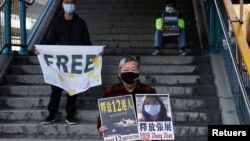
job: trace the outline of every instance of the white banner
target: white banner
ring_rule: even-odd
[[[36,49],[40,53],[37,55],[41,66],[45,82],[46,83],[57,86],[63,89],[70,95],[74,95],[87,90],[92,87],[97,86],[102,84],[101,74],[102,64],[102,57],[101,55],[105,46],[79,46],[57,45],[35,45]]]

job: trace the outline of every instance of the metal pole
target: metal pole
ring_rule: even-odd
[[[20,9],[19,7],[20,19],[20,31],[21,43],[21,47],[18,53],[21,55],[28,55],[27,47],[26,30],[26,6],[24,2],[22,1],[20,1],[19,3]]]
[[[243,24],[243,10],[244,6],[243,8],[244,5],[243,0],[240,0],[240,23]]]
[[[10,55],[8,54],[13,54],[13,52],[11,48],[11,3],[13,2],[9,1],[8,1],[5,6],[4,9],[4,29],[5,35],[4,39],[5,41],[5,45],[6,45],[2,53],[3,54]]]
[[[239,81],[240,88],[242,93],[243,98],[246,105],[246,108],[247,112],[249,115],[250,117],[250,102],[247,96],[247,93],[245,88],[244,85],[242,78],[242,76],[241,78],[239,74],[241,73],[240,72],[239,67],[235,64],[237,64],[236,60],[233,58],[237,58],[236,57],[233,53],[232,45],[231,45],[229,40],[229,36],[226,31],[225,24],[223,20],[222,15],[220,11],[219,7],[216,0],[214,0],[215,6],[218,12],[217,14],[218,14],[220,21],[220,25],[221,23],[222,30],[224,34],[227,45],[228,46],[230,55],[233,63],[234,69],[236,73],[237,78]]]

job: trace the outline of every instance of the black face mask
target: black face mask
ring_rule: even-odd
[[[121,77],[122,81],[123,81],[127,84],[130,85],[135,83],[139,78],[139,73],[127,72],[123,72],[125,73],[121,73]]]

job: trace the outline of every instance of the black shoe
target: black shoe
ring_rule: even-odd
[[[78,123],[72,118],[68,118],[65,120],[67,124],[72,125],[74,125]]]
[[[179,56],[185,56],[186,54],[183,49],[180,49],[179,52]]]
[[[51,116],[49,116],[42,122],[41,123],[42,125],[46,125],[54,123],[56,121],[55,117]]]
[[[151,54],[154,56],[156,56],[160,54],[160,50],[156,49],[158,50],[156,50]]]

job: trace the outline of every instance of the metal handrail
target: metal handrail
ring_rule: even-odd
[[[36,1],[34,0],[18,0],[24,2],[29,5],[31,5]],[[7,2],[11,0],[4,0],[4,1],[0,3],[0,10],[4,7]]]
[[[31,5],[36,1],[34,0],[18,0],[24,2],[29,5]]]
[[[35,11],[35,13],[31,13],[32,17],[27,17],[27,19],[26,23],[22,23],[22,24],[26,24],[28,20],[29,24],[30,29],[26,31],[25,35],[27,35],[27,37],[22,36],[25,34],[18,36],[20,33],[21,29],[17,30],[14,31],[19,32],[18,34],[13,34],[11,35],[11,40],[11,44],[6,44],[4,39],[9,36],[2,36],[3,41],[2,39],[0,50],[0,55],[5,49],[8,51],[4,51],[8,54],[10,50],[10,54],[13,48],[15,49],[12,51],[16,51],[19,49],[18,53],[21,54],[26,54],[31,51],[33,50],[32,47],[38,38],[41,40],[43,35],[45,31],[46,30],[39,30],[39,28],[43,29],[48,27],[48,23],[53,16],[54,14],[53,12],[57,10],[56,6],[59,5],[60,1],[46,0],[19,0],[14,1],[10,0],[5,0],[4,2],[6,3],[3,9],[5,8],[9,1],[10,2],[15,2],[10,4],[13,5],[17,6],[17,2],[19,2],[23,4],[21,6],[28,4],[29,6],[24,8],[28,8],[33,9],[29,7],[35,6],[39,6],[40,4],[44,5],[43,7],[39,7],[39,10]],[[6,28],[2,26],[2,29],[1,33],[4,34],[6,33],[4,29]],[[16,35],[20,38],[14,39],[12,38],[12,35]],[[13,14],[14,15],[15,14],[20,17],[20,11]],[[40,12],[40,9],[41,13],[36,17],[37,12]],[[29,15],[29,13],[27,13],[23,16],[25,16]],[[37,35],[36,36],[37,33],[35,32],[41,32]],[[5,48],[8,47],[10,46],[10,49]],[[13,11],[17,10],[18,9],[13,9]],[[15,19],[12,20],[16,20],[16,17]],[[14,22],[15,21],[11,22],[14,23]],[[34,27],[30,27],[30,26],[32,26]]]
[[[9,0],[4,0],[0,5],[0,10],[3,9],[3,8],[5,5]]]
[[[227,14],[232,26],[232,29],[237,36],[235,36],[236,39],[239,46],[239,49],[242,56],[244,65],[245,65],[248,76],[250,77],[250,62],[249,60],[250,52],[247,41],[241,39],[245,39],[243,34],[242,27],[242,21],[239,20],[241,19],[238,19],[235,13],[234,9],[232,5],[232,2],[227,0],[223,0],[225,6],[226,5],[227,5],[226,10]]]
[[[230,42],[230,38],[226,30],[225,24],[221,13],[221,9],[219,8],[218,3],[216,0],[214,0],[214,2],[216,9],[220,22],[222,28],[223,34],[225,38],[226,44],[229,50],[230,56],[235,72],[240,88],[239,92],[240,91],[244,101],[244,106],[246,106],[246,108],[249,118],[250,116],[250,103],[247,95],[247,91],[246,91],[243,79],[241,75],[239,67],[237,64],[236,58],[240,56],[236,56],[233,52],[232,46]],[[245,48],[247,46],[243,46],[242,43],[244,44],[245,43],[246,45],[246,41],[242,41],[243,38],[245,38],[241,35],[244,33],[240,33],[241,36],[239,36],[235,37],[239,39],[235,40],[237,41],[237,44],[241,44],[241,46],[239,46],[240,54],[242,57],[241,59],[243,60],[244,64],[249,64],[248,60],[245,60],[247,59],[243,57],[246,57],[248,52],[249,54],[250,52],[249,50],[244,50]],[[238,31],[234,31],[234,27],[233,29],[233,32],[241,32],[242,29],[237,27]],[[234,9],[230,8],[226,10],[232,10]],[[240,24],[239,22],[236,24]],[[243,50],[246,52],[241,51]],[[223,4],[226,5],[228,4]],[[249,68],[248,70],[249,73]],[[226,1],[228,0],[224,0]],[[234,24],[236,23],[232,23]],[[233,26],[235,25],[231,25]],[[250,67],[246,67],[248,68]],[[241,63],[240,64],[241,66]]]
[[[49,8],[52,3],[52,1],[48,2],[44,8],[43,12],[41,14],[38,18],[36,24],[35,23],[34,27],[31,32],[27,40],[27,42],[29,45],[36,32],[39,27],[39,26],[44,18],[46,13],[47,13],[47,12]]]

